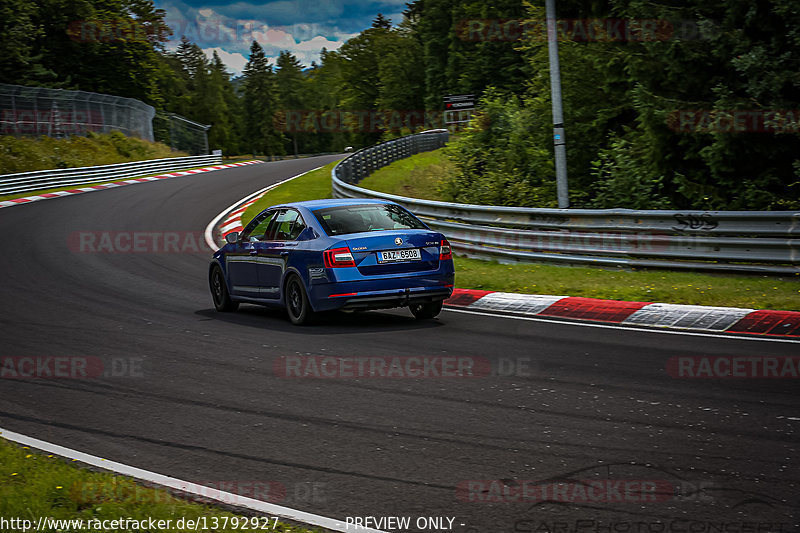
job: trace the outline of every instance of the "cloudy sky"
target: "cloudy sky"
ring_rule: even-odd
[[[272,0],[264,2],[257,0],[234,0],[227,2],[220,0],[155,0],[156,7],[166,10],[166,21],[175,33],[166,48],[174,50],[183,34],[199,45],[210,58],[215,49],[231,73],[240,74],[246,63],[252,41],[257,40],[265,50],[266,54],[274,60],[282,50],[289,50],[306,66],[319,59],[320,49],[336,50],[347,40],[369,26],[373,18],[380,12],[397,24],[401,21],[406,0]]]

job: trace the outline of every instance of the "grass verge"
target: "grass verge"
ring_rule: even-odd
[[[461,257],[455,257],[457,287],[531,294],[545,294],[636,301],[800,311],[800,278],[779,278],[753,275],[743,276],[659,270],[623,271],[539,264],[504,264]]]
[[[31,520],[35,526],[40,517],[63,520],[84,520],[84,525],[90,520],[116,520],[120,519],[147,520],[170,520],[171,527],[158,530],[173,532],[196,531],[193,527],[177,527],[178,519],[191,520],[205,519],[210,527],[215,517],[218,524],[229,526],[209,529],[219,532],[243,531],[244,522],[253,518],[233,514],[213,506],[199,504],[171,495],[164,489],[147,488],[127,478],[109,473],[91,471],[57,457],[22,447],[0,438],[0,516],[6,519],[15,518]],[[273,518],[269,523],[269,530],[285,533],[322,533],[317,529],[309,529],[277,522],[276,527],[272,528],[275,523]],[[78,527],[61,526],[43,529],[51,531],[81,531]],[[119,527],[117,531],[128,531],[128,527]],[[257,525],[262,526],[265,516]]]
[[[444,182],[454,171],[454,164],[444,155],[444,147],[433,151],[420,153],[407,158],[396,161],[385,167],[379,169],[359,183],[360,187],[385,193],[430,200],[447,201],[441,193],[440,189]]]
[[[292,180],[269,191],[244,212],[241,219],[244,226],[256,215],[265,208],[282,203],[329,198],[332,198],[331,175],[331,170],[338,162],[338,160]]]
[[[456,256],[456,287],[519,293],[591,297],[605,299],[661,302],[665,303],[789,310],[800,311],[800,276],[786,277],[774,277],[751,275],[717,274],[659,270],[628,271],[540,264],[504,264]],[[246,211],[242,219],[245,224],[263,208],[285,202],[331,197],[330,172],[332,164],[291,181],[270,191]],[[384,183],[384,191],[409,195],[409,191],[392,189],[386,183],[391,182],[400,183],[398,176],[402,171],[392,171]],[[425,154],[411,157],[419,163]],[[371,179],[390,167],[386,167],[367,179]],[[439,155],[431,160],[436,161],[443,156]],[[367,186],[366,179],[360,185]]]

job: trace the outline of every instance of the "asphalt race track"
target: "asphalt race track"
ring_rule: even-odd
[[[112,252],[80,247],[80,235],[189,232],[200,243],[207,223],[224,208],[257,189],[336,159],[329,156],[242,167],[0,209],[2,260],[0,355],[15,357],[70,357],[102,360],[110,374],[89,379],[0,379],[0,427],[148,470],[253,496],[247,487],[285,487],[270,496],[282,505],[331,517],[410,516],[413,532],[418,517],[455,517],[453,532],[706,532],[791,531],[800,529],[800,474],[797,457],[800,440],[800,403],[797,379],[677,379],[666,373],[669,358],[684,356],[797,356],[798,343],[683,335],[477,315],[445,310],[435,322],[415,322],[407,310],[334,315],[311,327],[292,327],[281,312],[243,305],[237,314],[216,314],[207,285],[208,251],[195,252],[181,237],[180,251],[124,251],[128,236]],[[490,371],[478,377],[293,378],[276,375],[274,361],[287,356],[379,357],[460,358],[489,363]],[[554,501],[536,499],[536,485],[540,491],[556,491]]]

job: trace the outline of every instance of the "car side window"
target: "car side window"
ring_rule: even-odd
[[[292,209],[288,209],[280,213],[275,220],[275,231],[274,240],[279,241],[286,241],[295,240],[305,227],[302,218],[298,212]]]
[[[242,233],[241,240],[244,242],[259,242],[267,240],[269,227],[278,211],[273,210],[262,213],[250,222]]]
[[[290,236],[290,240],[296,240],[300,235],[307,227],[301,215],[299,213],[291,229]]]
[[[280,222],[282,218],[285,214],[287,209],[277,210],[275,216],[271,220],[268,228],[265,233],[263,240],[267,241],[271,241],[280,240],[276,236]]]

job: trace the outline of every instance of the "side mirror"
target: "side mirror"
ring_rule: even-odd
[[[238,232],[234,231],[225,235],[225,241],[230,244],[233,244],[237,242],[239,236]]]

